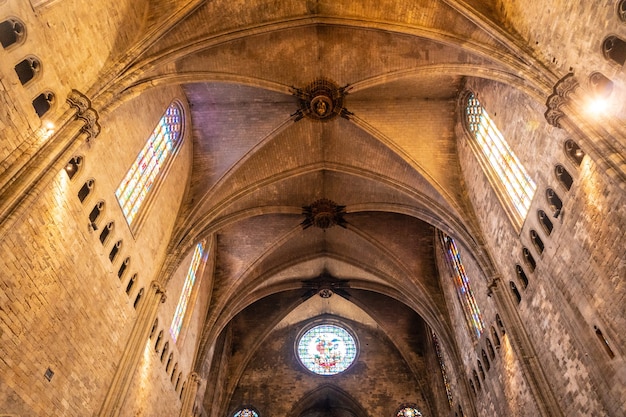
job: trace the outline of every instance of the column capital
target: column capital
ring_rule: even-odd
[[[561,128],[560,120],[565,114],[562,107],[570,102],[570,97],[572,94],[580,85],[578,81],[572,72],[570,72],[562,78],[554,85],[552,94],[547,99],[546,103],[547,109],[544,115],[548,123],[556,127]]]
[[[156,281],[152,281],[151,283],[151,287],[154,291],[155,295],[161,295],[161,301],[159,302],[163,303],[165,302],[167,297],[166,294],[166,290],[164,286],[160,283]]]
[[[99,135],[101,128],[98,122],[99,117],[97,111],[92,106],[91,100],[84,94],[74,89],[72,89],[67,98],[67,102],[71,107],[76,109],[76,118],[82,120],[84,124],[80,131],[88,135],[88,140],[95,138]]]

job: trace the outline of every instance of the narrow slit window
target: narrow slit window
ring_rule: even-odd
[[[534,194],[536,190],[536,185],[508,144],[484,108],[472,93],[469,93],[466,104],[466,117],[467,127],[475,139],[482,154],[481,163],[487,176],[498,183],[494,188],[505,202],[518,227],[522,224],[526,217]]]
[[[196,246],[193,254],[192,259],[179,300],[170,329],[170,333],[175,343],[176,342],[180,334],[183,325],[183,321],[185,316],[194,285],[196,280],[196,276],[199,266],[206,261],[206,255],[204,248],[204,243],[200,242]]]
[[[115,193],[128,224],[132,225],[147,195],[157,182],[159,173],[165,169],[172,158],[180,142],[182,127],[182,107],[176,103],[172,103],[168,108],[151,135],[148,139],[144,147],[120,184]]]
[[[472,292],[468,278],[461,260],[460,254],[453,239],[451,237],[442,234],[443,245],[447,253],[449,261],[454,271],[454,282],[459,300],[462,305],[468,325],[474,332],[477,338],[480,338],[484,330],[484,324],[483,319]]]
[[[446,366],[444,360],[440,345],[437,337],[433,330],[431,331],[436,355],[439,362],[442,376],[447,398],[450,408],[453,404],[453,399],[451,390],[451,386],[450,384]]]

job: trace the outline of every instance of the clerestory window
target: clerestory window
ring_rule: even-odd
[[[170,328],[170,333],[175,343],[176,342],[182,329],[185,316],[196,280],[199,267],[202,263],[206,262],[206,257],[204,243],[202,241],[196,245],[192,258],[190,266],[187,273],[183,287],[173,319]]]
[[[133,164],[118,187],[115,193],[127,221],[132,230],[142,206],[148,195],[158,182],[159,174],[166,169],[181,142],[182,122],[183,113],[180,105],[175,102],[170,105],[149,138]]]
[[[528,213],[532,199],[537,187],[494,123],[487,112],[473,93],[469,93],[466,100],[465,112],[467,127],[474,138],[476,146],[481,152],[477,152],[482,168],[518,230],[520,229]]]

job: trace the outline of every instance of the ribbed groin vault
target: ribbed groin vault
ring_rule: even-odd
[[[597,2],[480,0],[352,1],[100,0],[0,0],[0,416],[363,417],[626,416],[626,258],[623,241],[626,228],[626,0]]]

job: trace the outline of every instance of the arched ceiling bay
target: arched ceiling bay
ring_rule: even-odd
[[[490,19],[494,16],[494,2],[467,1],[365,2],[312,0],[262,2],[258,1],[203,2],[149,48],[128,72],[128,91],[167,84],[180,84],[189,102],[193,146],[192,171],[187,196],[170,245],[173,259],[202,237],[214,241],[212,291],[197,360],[198,369],[208,370],[216,380],[225,372],[229,379],[218,413],[225,415],[266,375],[271,380],[267,345],[278,355],[293,359],[283,348],[293,341],[293,332],[313,317],[328,314],[353,322],[408,371],[401,377],[419,391],[424,404],[432,402],[432,393],[424,377],[424,345],[429,338],[428,326],[436,330],[444,344],[452,341],[450,320],[440,282],[436,249],[437,228],[459,237],[473,249],[480,247],[480,237],[467,195],[457,153],[458,97],[469,75],[515,82],[530,64],[511,39],[504,37]],[[296,116],[302,105],[295,92],[323,79],[343,94],[343,116],[322,122]],[[345,208],[345,226],[302,228],[303,207],[325,198]],[[324,276],[345,287],[331,297],[331,308],[312,290]],[[286,405],[285,414],[301,399],[301,413],[320,414],[319,398],[303,393]],[[357,369],[361,377],[391,378],[374,358]],[[226,343],[227,369],[209,369],[219,365],[211,355],[218,342]],[[268,393],[286,389],[277,381],[266,389]],[[309,394],[316,392],[315,382],[307,381]],[[388,410],[369,410],[375,414],[390,415]],[[356,406],[347,414],[362,415]],[[349,392],[350,383],[337,392]],[[210,392],[204,401],[215,400]]]

